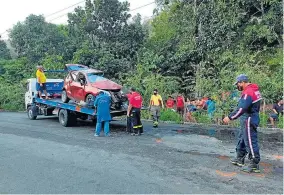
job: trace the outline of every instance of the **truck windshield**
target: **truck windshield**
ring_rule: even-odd
[[[99,74],[91,73],[87,74],[87,75],[90,82],[91,83],[95,83],[95,82],[107,80],[107,79],[103,77]]]

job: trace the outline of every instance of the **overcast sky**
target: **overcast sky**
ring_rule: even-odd
[[[83,0],[1,0],[0,13],[0,35],[19,21],[24,21],[26,17],[30,14],[35,14],[37,15],[42,14],[46,16],[63,9],[73,5],[82,1]],[[155,3],[150,5],[130,12],[133,16],[139,12],[143,17],[148,17],[152,16],[153,10],[155,7]],[[154,2],[154,0],[127,0],[130,4],[130,10],[134,9],[141,6]],[[72,11],[73,11],[76,6],[84,6],[84,1],[82,3],[58,13],[46,18],[46,21],[48,21]],[[63,17],[53,20],[52,23],[61,24],[66,24],[67,16],[63,16]],[[7,33],[2,35],[2,38],[7,39]],[[119,1],[125,1],[121,0]]]

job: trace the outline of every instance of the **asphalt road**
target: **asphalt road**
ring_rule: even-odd
[[[269,193],[283,194],[283,143],[271,143],[265,142],[261,143],[261,174],[250,174],[242,173],[239,168],[229,164],[229,158],[234,156],[234,142],[226,136],[221,140],[211,136],[184,133],[183,129],[191,127],[181,127],[177,125],[162,124],[158,129],[153,129],[150,123],[144,122],[145,134],[141,136],[133,137],[124,132],[125,127],[121,121],[113,122],[111,126],[112,137],[93,137],[93,127],[88,123],[81,122],[78,126],[65,128],[60,125],[56,118],[40,118],[34,121],[29,120],[24,113],[0,112],[0,193],[20,193],[24,194],[31,193],[137,193],[165,193],[169,194],[186,193],[238,193],[252,193],[256,194]]]

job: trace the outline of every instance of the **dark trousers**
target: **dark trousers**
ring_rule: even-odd
[[[132,133],[132,119],[130,115],[128,118],[127,116],[127,126],[126,131],[130,133],[131,131]]]
[[[143,127],[141,121],[141,113],[140,108],[133,108],[131,111],[131,115],[132,129],[132,133],[139,134],[143,133]]]
[[[236,149],[237,154],[240,156],[244,156],[247,154],[249,154],[248,158],[252,160],[257,164],[258,164],[260,160],[260,156],[258,144],[257,130],[257,126],[251,123],[251,117],[247,117],[249,118],[241,118],[241,128],[238,135],[238,139]]]

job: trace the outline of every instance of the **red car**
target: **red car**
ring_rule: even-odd
[[[84,65],[72,64],[67,64],[66,67],[69,73],[68,74],[64,81],[63,91],[61,96],[62,102],[67,103],[70,99],[74,101],[84,101],[88,103],[91,100],[102,90],[110,95],[112,100],[112,107],[111,105],[112,110],[118,110],[122,109],[123,104],[128,100],[121,93],[122,86],[104,77],[103,76],[103,72],[99,70],[92,69]]]

